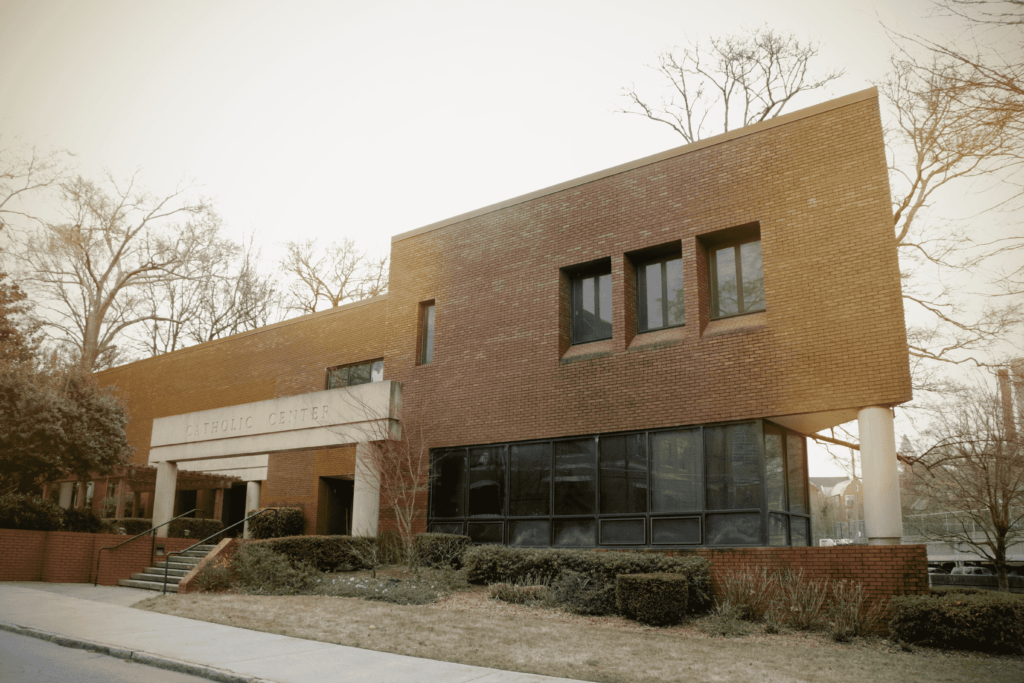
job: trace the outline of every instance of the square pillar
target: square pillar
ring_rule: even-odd
[[[174,518],[174,510],[176,489],[177,469],[176,463],[170,462],[158,462],[155,489],[153,496],[152,515],[153,528],[165,523],[156,533],[156,537],[168,537],[168,528],[165,524]]]
[[[356,447],[356,457],[353,492],[353,510],[351,532],[353,536],[376,536],[378,532],[379,514],[379,481],[372,457],[372,444],[360,443]]]
[[[134,518],[144,518],[146,517],[142,502],[142,492],[134,492],[133,497],[133,509],[132,514]]]
[[[224,489],[216,489],[214,492],[214,498],[213,519],[223,521],[223,511]]]
[[[870,545],[900,544],[903,530],[893,417],[891,409],[877,406],[860,409],[858,413],[858,423],[862,463],[865,530]]]
[[[247,517],[260,508],[261,481],[249,481],[247,483],[245,509],[245,516]],[[247,539],[251,538],[249,527],[249,521],[246,521],[243,526],[243,538]]]
[[[126,499],[126,490],[127,488],[125,479],[122,477],[117,480],[116,487],[116,493],[117,501],[115,511],[115,517],[121,520],[124,516],[124,511]]]

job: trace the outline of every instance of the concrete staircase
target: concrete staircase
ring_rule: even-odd
[[[164,581],[165,567],[167,567],[167,592],[177,592],[179,583],[208,553],[214,549],[216,545],[200,545],[182,555],[174,555],[168,568],[167,562],[157,562],[156,566],[146,568],[143,572],[132,574],[131,579],[122,579],[117,582],[121,586],[160,591],[164,591]]]

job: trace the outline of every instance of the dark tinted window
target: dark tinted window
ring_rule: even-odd
[[[504,515],[505,481],[504,447],[487,447],[469,449],[470,476],[469,493],[469,516]]]
[[[643,434],[631,435],[602,437],[600,441],[600,513],[647,513],[647,463]]]
[[[669,432],[659,432],[651,435],[652,503],[652,512],[679,512],[703,509],[703,463],[699,428]]]
[[[612,306],[611,277],[610,273],[574,277],[572,281],[572,343],[576,344],[612,338]]]
[[[434,517],[455,517],[463,515],[465,490],[465,466],[466,452],[463,448],[445,452],[433,462],[433,475],[431,481],[431,499]]]
[[[327,389],[331,389],[358,385],[367,383],[383,381],[383,360],[379,360],[328,369],[327,374]]]
[[[550,514],[551,464],[551,450],[549,442],[535,444],[517,444],[510,447],[509,469],[510,475],[509,516],[536,516]]]
[[[595,512],[596,502],[596,440],[592,438],[578,440],[554,442],[554,515],[564,515],[591,514]]]
[[[711,510],[758,508],[763,504],[763,482],[758,441],[759,430],[756,423],[747,424],[710,427],[704,429],[707,470],[707,508]]]

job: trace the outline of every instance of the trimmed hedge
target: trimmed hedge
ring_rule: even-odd
[[[616,592],[616,602],[619,612],[625,617],[654,626],[674,625],[682,621],[687,612],[689,597],[689,583],[686,576],[669,573],[653,573],[647,574],[621,575],[617,577]]]
[[[270,510],[274,512],[265,512],[248,521],[250,537],[258,540],[296,536],[301,536],[304,532],[305,523],[302,510],[294,507],[268,507],[260,510]]]
[[[954,649],[1015,654],[1024,654],[1024,595],[993,592],[982,594],[968,594],[942,591],[923,596],[898,596],[892,600],[893,615],[889,625],[890,636],[893,640],[945,649]]]
[[[105,518],[104,521],[112,531],[112,533],[119,533],[118,529],[123,528],[127,537],[135,536],[150,530],[152,527],[152,520],[145,518]]]
[[[41,531],[57,531],[62,529],[64,524],[64,510],[51,501],[45,500],[39,497],[16,494],[0,495],[0,528]]]
[[[285,556],[294,568],[304,564],[309,565],[322,572],[335,571],[344,567],[361,568],[372,568],[370,561],[376,541],[373,537],[327,536],[293,536],[255,541],[245,545],[258,545]]]
[[[710,560],[698,557],[673,557],[661,554],[629,552],[598,552],[586,550],[526,549],[487,545],[467,548],[462,557],[470,583],[524,583],[528,581],[550,581],[557,597],[577,604],[569,606],[576,611],[577,607],[587,613],[616,613],[615,587],[618,575],[633,574],[672,573],[686,575],[690,607],[695,611],[704,611],[710,604]],[[607,611],[596,612],[592,609],[603,609]]]
[[[224,529],[224,523],[217,519],[191,518],[184,517],[173,521],[168,526],[168,537],[193,539],[198,542]],[[209,543],[216,543],[221,539],[215,536]]]
[[[415,543],[419,565],[437,568],[449,568],[459,569],[462,565],[462,556],[466,548],[470,547],[471,539],[467,536],[439,533],[420,533],[415,536]]]

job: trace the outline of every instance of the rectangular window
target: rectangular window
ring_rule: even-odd
[[[753,240],[721,246],[718,245],[709,250],[711,305],[711,319],[722,318],[764,310],[765,304],[761,245],[759,237]]]
[[[855,507],[856,500],[855,496],[851,495],[845,496],[845,501],[846,507],[851,508]]]
[[[675,256],[637,266],[637,314],[638,332],[644,332],[683,325],[685,321],[684,311],[682,259]]]
[[[597,488],[596,465],[596,439],[591,438],[578,440],[555,442],[554,447],[554,515],[576,515],[591,514],[595,513]]]
[[[419,364],[424,365],[432,363],[433,359],[435,316],[435,304],[432,302],[421,304],[421,337],[419,357]]]
[[[509,469],[510,473],[509,516],[541,516],[548,515],[550,510],[551,482],[551,443],[513,444],[510,449]]]
[[[651,435],[651,462],[653,489],[651,499],[653,512],[679,512],[699,510],[703,508],[703,482],[702,453],[699,428],[681,431],[659,432]]]
[[[600,512],[606,514],[638,513],[642,514],[647,512],[647,460],[642,433],[632,435],[602,437],[600,441]]]
[[[612,305],[611,276],[608,272],[574,276],[572,280],[572,344],[578,344],[612,338],[613,331],[612,322]]]
[[[758,441],[758,426],[755,422],[746,424],[710,427],[705,428],[705,448],[707,475],[707,510],[728,510],[749,509],[762,507],[764,484]],[[739,519],[730,517],[729,520]]]
[[[789,510],[794,513],[809,514],[806,486],[807,476],[805,462],[805,439],[800,435],[789,433],[786,440],[787,444],[787,457],[789,500]]]
[[[377,360],[327,369],[327,389],[332,389],[383,381],[383,360]]]
[[[499,516],[504,514],[505,478],[504,447],[486,447],[469,449],[469,516]]]
[[[786,470],[783,447],[783,431],[774,425],[764,424],[764,434],[768,506],[770,510],[784,511],[788,509],[786,493]]]

